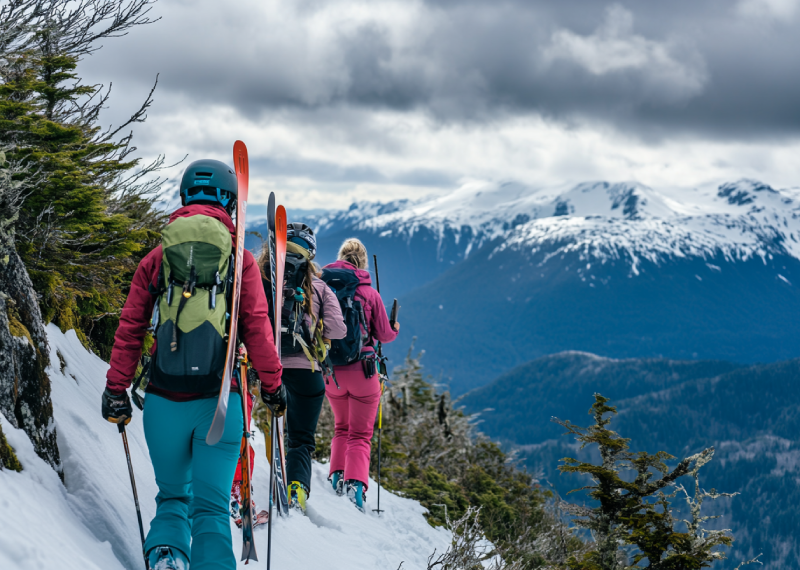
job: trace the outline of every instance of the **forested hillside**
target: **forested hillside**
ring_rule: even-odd
[[[586,410],[594,392],[609,396],[620,409],[613,428],[631,439],[634,446],[654,452],[662,450],[680,458],[714,445],[716,451],[715,460],[704,469],[703,487],[742,494],[734,500],[722,500],[716,507],[723,516],[716,526],[732,529],[742,556],[751,557],[763,552],[763,561],[768,569],[793,568],[799,554],[795,538],[800,531],[794,509],[800,465],[800,394],[796,380],[800,372],[800,359],[765,365],[745,366],[713,361],[681,362],[662,360],[614,360],[581,353],[563,353],[530,362],[507,373],[489,385],[468,394],[460,401],[471,412],[480,412],[480,429],[518,450],[527,468],[564,494],[586,482],[575,476],[559,475],[555,468],[564,456],[591,458],[588,452],[577,449],[572,439],[550,418],[568,419],[579,425],[586,424]]]

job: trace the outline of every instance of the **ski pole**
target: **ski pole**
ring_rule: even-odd
[[[376,287],[377,292],[380,294],[379,274],[378,271],[377,255],[373,253],[373,260],[375,269]]]
[[[380,341],[377,342],[378,371],[380,378],[381,391],[380,396],[378,414],[378,490],[377,509],[372,509],[379,514],[383,512],[380,508],[381,470],[382,440],[382,405],[385,382],[388,378],[388,374],[386,368],[385,360],[382,353],[382,345]],[[373,260],[375,269],[376,289],[380,296],[380,288],[377,255],[373,254]]]
[[[275,480],[275,466],[274,462],[275,456],[275,449],[277,445],[276,433],[277,429],[277,419],[275,415],[272,411],[272,408],[268,406],[271,418],[270,423],[270,433],[271,441],[269,462],[270,466],[269,500],[268,531],[267,569],[270,570],[271,564],[271,546],[272,534],[273,512],[273,499],[277,501],[275,490],[276,481]]]
[[[381,379],[381,397],[379,401],[378,420],[378,481],[377,504],[377,509],[373,509],[373,511],[379,513],[383,512],[380,508],[381,475],[381,457],[382,413],[382,406],[384,387],[383,379]]]
[[[140,535],[143,551],[143,556],[146,570],[148,570],[149,566],[144,548],[145,544],[145,538],[143,528],[143,524],[136,486],[127,437],[125,427],[125,417],[121,417],[118,421],[117,425],[123,441],[132,488],[137,515]]]

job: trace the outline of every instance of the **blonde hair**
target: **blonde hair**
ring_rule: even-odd
[[[366,270],[368,267],[368,256],[366,248],[360,240],[356,238],[348,238],[343,243],[338,253],[338,259],[348,262],[360,269]]]

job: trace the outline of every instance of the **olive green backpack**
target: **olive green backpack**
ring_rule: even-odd
[[[223,222],[208,216],[197,215],[175,219],[162,232],[162,263],[156,292],[159,296],[154,309],[153,322],[157,346],[150,381],[153,386],[175,392],[211,395],[219,392],[220,380],[224,370],[227,342],[228,292],[231,288],[233,262],[231,234]]]

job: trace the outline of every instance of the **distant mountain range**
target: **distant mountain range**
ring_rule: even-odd
[[[357,236],[379,257],[382,291],[388,305],[393,297],[401,299],[402,339],[386,348],[395,362],[405,354],[412,337],[417,337],[416,348],[428,351],[427,363],[457,395],[486,384],[503,372],[534,358],[566,350],[582,350],[613,357],[654,357],[718,359],[747,363],[800,357],[800,189],[776,189],[755,181],[743,180],[711,186],[657,190],[637,183],[587,183],[574,186],[534,188],[513,184],[470,183],[445,196],[413,202],[357,203],[345,211],[303,217],[318,230],[320,263],[332,261],[343,238]]]
[[[800,518],[797,514],[800,486],[800,359],[770,364],[746,366],[717,361],[678,362],[660,359],[611,360],[585,353],[567,352],[537,359],[509,371],[490,384],[465,395],[460,402],[469,413],[480,412],[479,430],[519,450],[522,460],[532,473],[539,473],[544,484],[550,483],[568,500],[583,502],[584,494],[566,496],[567,492],[587,484],[575,476],[558,474],[557,467],[563,457],[598,460],[589,450],[581,450],[551,418],[555,417],[585,426],[592,422],[587,413],[596,392],[610,398],[619,411],[610,428],[631,439],[631,450],[665,451],[681,459],[712,445],[716,447],[715,459],[699,472],[703,488],[742,494],[708,505],[708,513],[722,515],[714,526],[732,529],[736,540],[730,561],[718,567],[731,570],[741,561],[762,553],[765,570],[797,570],[800,566]]]

